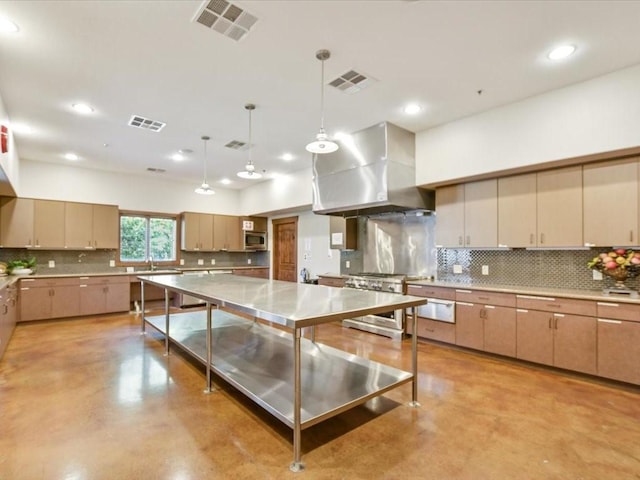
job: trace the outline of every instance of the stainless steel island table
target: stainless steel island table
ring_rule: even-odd
[[[417,336],[412,336],[412,372],[407,372],[315,342],[315,334],[309,340],[303,336],[303,328],[354,317],[403,309],[410,312],[408,318],[416,325],[415,307],[426,303],[426,298],[380,292],[356,290],[221,274],[197,276],[166,275],[140,276],[140,281],[163,288],[165,292],[165,314],[160,316],[143,316],[142,329],[149,324],[164,334],[166,354],[171,339],[204,363],[207,371],[207,391],[211,384],[211,370],[217,374],[293,429],[294,460],[290,467],[293,472],[304,468],[301,458],[301,434],[302,430],[401,385],[412,382],[412,406],[417,406]],[[191,295],[206,301],[206,311],[169,313],[169,291]],[[280,326],[286,330],[247,320],[246,316]],[[212,311],[212,304],[219,308]],[[235,312],[245,315],[240,318]]]

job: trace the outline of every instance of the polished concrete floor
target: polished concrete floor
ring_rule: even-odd
[[[419,409],[409,407],[411,384],[405,385],[374,400],[304,431],[302,448],[306,471],[294,474],[287,469],[292,459],[292,431],[220,381],[215,392],[205,395],[203,369],[175,350],[166,358],[160,336],[154,334],[140,335],[138,315],[117,315],[104,317],[19,324],[0,364],[0,480],[251,479],[598,479],[640,479],[640,389],[605,383],[425,343],[419,345]],[[330,324],[318,329],[316,340],[405,369],[410,370],[410,341],[399,342]]]

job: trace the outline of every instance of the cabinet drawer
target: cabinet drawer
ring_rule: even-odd
[[[129,283],[129,276],[125,275],[123,276],[82,276],[78,278],[80,284],[87,285],[92,285],[101,284],[106,285],[124,283]]]
[[[65,286],[70,286],[79,285],[80,282],[78,277],[71,277],[67,278],[26,278],[20,279],[20,288],[50,287]]]
[[[422,318],[417,318],[417,336],[419,337],[431,339],[453,344],[455,343],[455,324],[431,320]],[[412,334],[413,330],[413,326],[410,320],[407,324],[407,333]]]
[[[558,312],[577,315],[596,316],[596,302],[587,300],[572,299],[548,297],[524,295],[517,295],[517,307],[519,308],[553,312]]]
[[[431,286],[429,285],[415,285],[409,284],[407,287],[407,294],[412,295],[424,297],[435,298],[446,300],[455,300],[455,290],[451,288]]]
[[[610,302],[597,302],[597,315],[599,318],[603,318],[625,320],[640,322],[640,305]]]
[[[463,289],[455,289],[455,299],[458,301],[473,303],[499,306],[514,307],[516,306],[516,299],[514,294],[495,292],[476,291]]]
[[[325,277],[320,277],[318,281],[319,286],[320,285],[336,287],[344,287],[345,281],[345,280],[341,278]]]

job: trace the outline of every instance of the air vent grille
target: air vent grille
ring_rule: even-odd
[[[147,171],[155,173],[165,173],[166,171],[165,169],[152,167],[148,167],[147,170]]]
[[[225,145],[225,147],[236,150],[246,150],[248,147],[247,143],[242,141],[232,140]]]
[[[202,25],[226,36],[236,41],[243,39],[258,20],[255,16],[249,13],[236,5],[224,0],[211,0],[203,4],[197,12],[194,21]]]
[[[132,115],[127,125],[134,127],[152,131],[157,132],[161,131],[166,125],[166,123],[149,119],[138,115]]]
[[[329,85],[336,88],[346,94],[353,94],[360,91],[375,82],[373,78],[365,74],[356,71],[352,69],[343,74],[329,83]]]

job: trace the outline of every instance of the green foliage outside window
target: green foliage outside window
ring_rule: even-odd
[[[146,262],[151,256],[154,262],[165,261],[174,261],[176,257],[176,218],[128,215],[121,215],[120,220],[120,261],[125,262]]]

